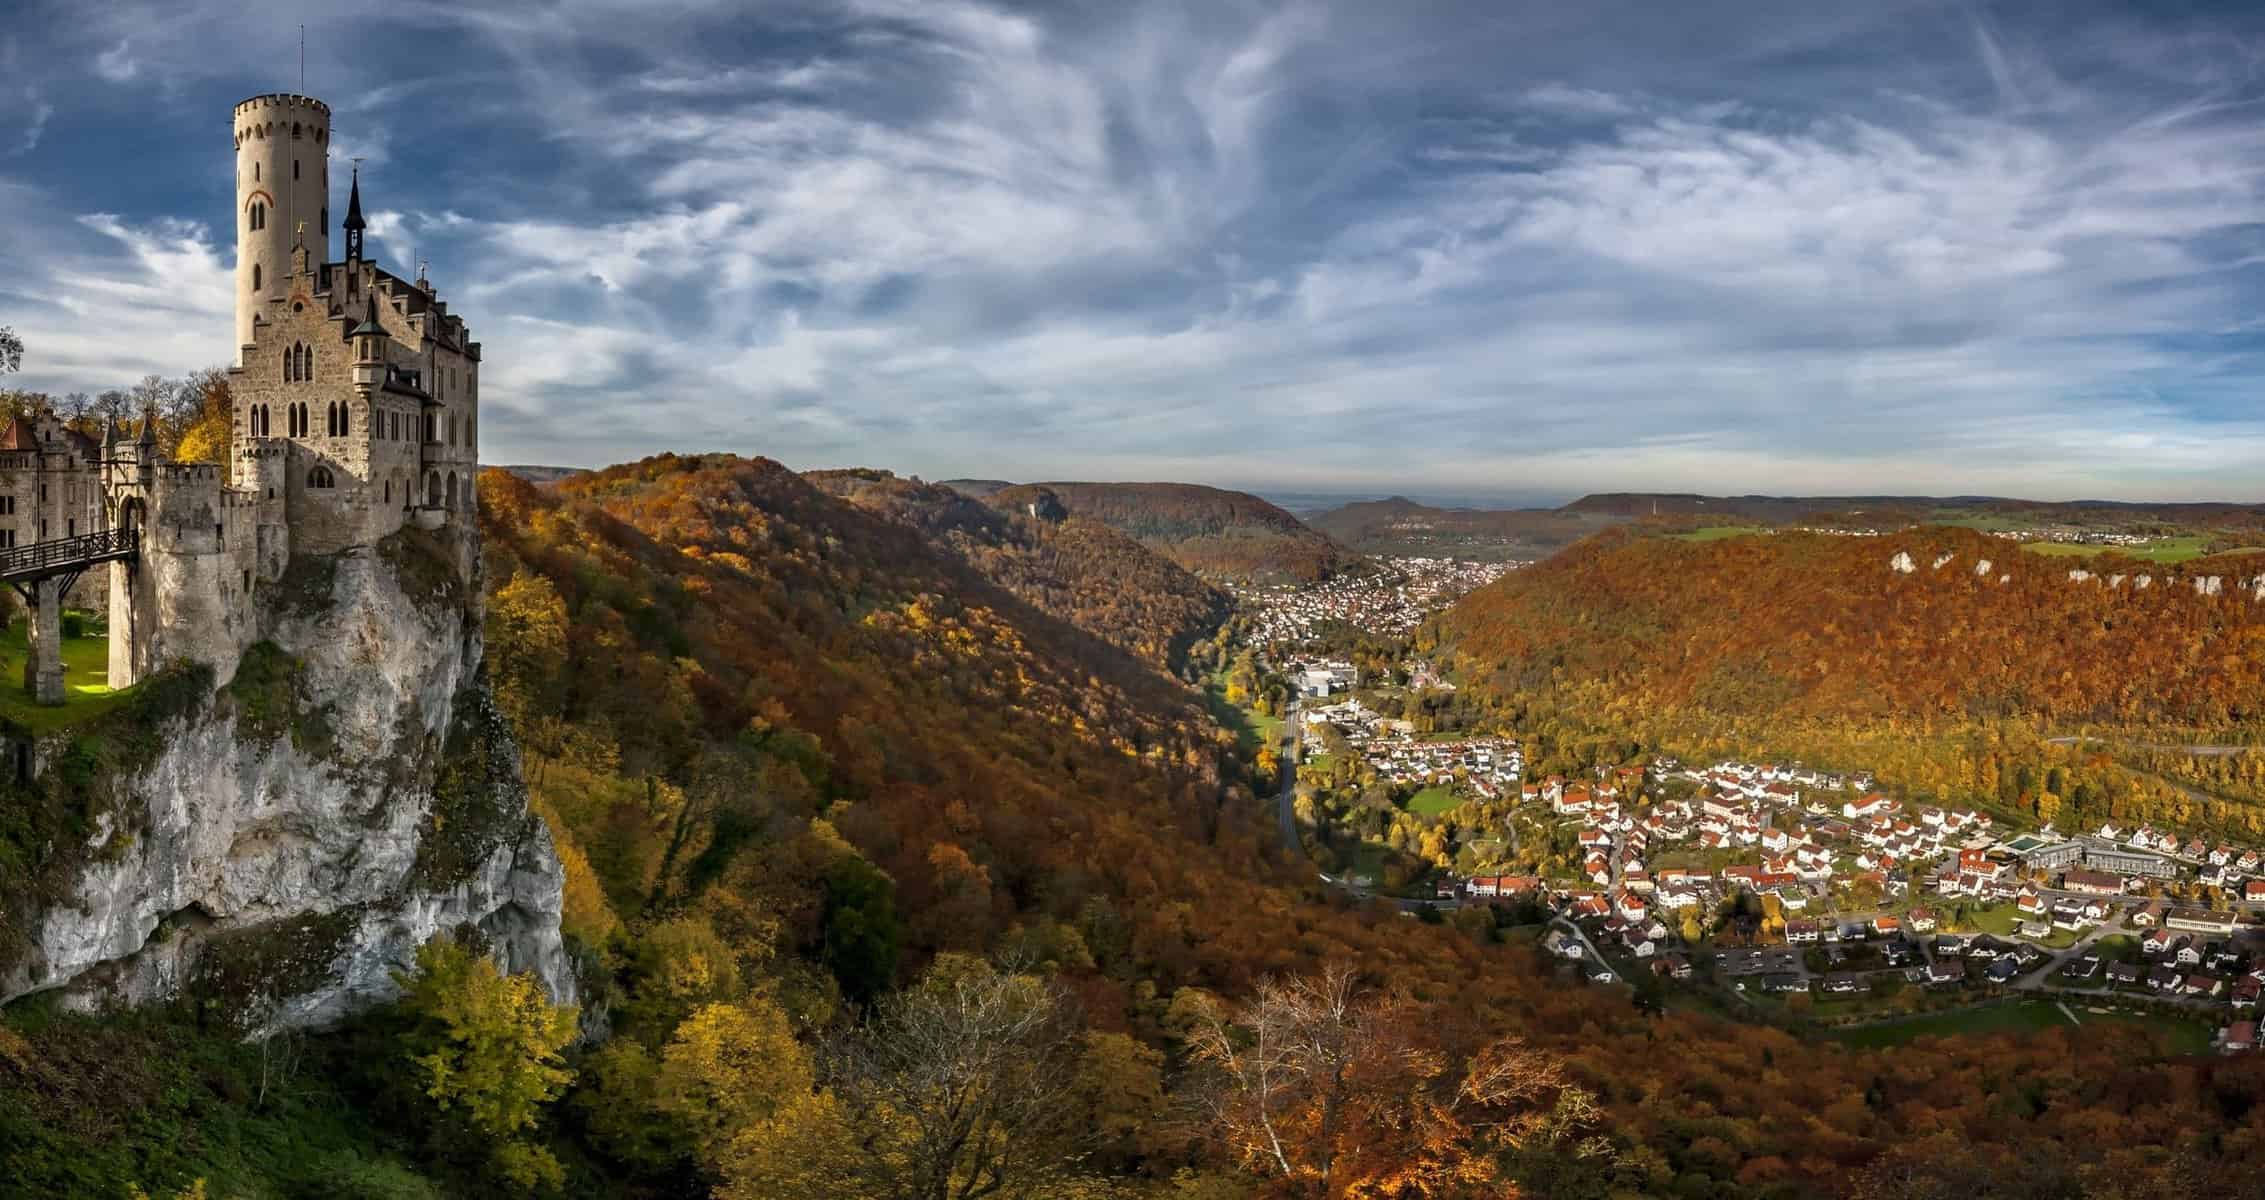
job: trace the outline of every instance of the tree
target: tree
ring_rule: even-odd
[[[559,1168],[544,1149],[517,1140],[574,1078],[560,1054],[576,1033],[576,1008],[552,1005],[532,972],[504,975],[490,958],[447,937],[437,937],[417,950],[415,973],[395,975],[404,992],[401,1004],[412,1025],[404,1043],[424,1094],[438,1110],[494,1144],[491,1162],[500,1175],[528,1190],[559,1177]]]
[[[0,326],[0,375],[21,370],[24,352],[24,346],[20,337],[9,326]]]
[[[1072,1169],[1069,1151],[1079,1132],[1077,1070],[1083,1042],[1055,988],[1032,976],[1002,971],[968,955],[941,954],[915,985],[883,1002],[867,1027],[828,1045],[822,1074],[848,1128],[858,1132],[845,1168],[856,1184],[842,1192],[882,1200],[1004,1200],[1050,1195]]]
[[[209,369],[191,376],[184,385],[170,392],[160,408],[160,421],[176,461],[194,463],[224,463],[233,431],[233,400],[224,370]]]
[[[1165,1102],[1161,1070],[1163,1060],[1161,1053],[1124,1034],[1086,1032],[1076,1066],[1074,1085],[1079,1111],[1078,1124],[1087,1131],[1097,1148],[1118,1166],[1129,1164],[1137,1153],[1136,1138],[1163,1110]]]
[[[1401,997],[1365,994],[1351,969],[1340,963],[1315,976],[1264,980],[1252,999],[1231,1016],[1214,1004],[1190,1040],[1190,1057],[1213,1075],[1206,1101],[1206,1129],[1240,1164],[1301,1194],[1318,1198],[1458,1194],[1501,1184],[1499,1161],[1559,1119],[1579,1123],[1593,1119],[1594,1099],[1566,1085],[1557,1059],[1514,1038],[1497,1039],[1464,1054],[1438,1037],[1441,1024]]]
[[[825,877],[822,957],[849,999],[862,1004],[871,1001],[893,982],[902,933],[894,902],[895,885],[888,875],[852,851],[837,858]]]

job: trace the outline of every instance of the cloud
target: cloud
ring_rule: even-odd
[[[403,274],[428,256],[441,289],[486,345],[489,458],[594,463],[668,448],[757,450],[800,463],[872,463],[937,476],[1182,476],[1212,482],[1394,490],[1649,487],[1718,491],[2030,490],[2045,494],[2255,495],[2265,467],[2257,329],[2265,100],[2243,59],[2265,16],[2174,16],[2082,4],[2047,21],[1910,4],[1560,5],[1163,4],[1049,9],[970,0],[641,5],[322,6],[310,12],[310,72],[340,113],[333,156],[367,158],[372,244]],[[173,190],[126,186],[125,163],[47,138],[37,179],[0,175],[0,225],[65,236],[0,235],[12,272],[0,295],[53,385],[112,386],[161,359],[184,371],[226,353],[227,251],[194,222],[221,220],[227,162],[179,154]],[[152,95],[149,159],[194,139],[241,90],[244,58],[289,61],[292,41],[227,4],[123,7],[29,31],[21,63],[89,63]],[[87,83],[27,70],[24,83],[75,120]],[[326,32],[351,25],[357,52],[330,59]]]
[[[1570,86],[1562,83],[1549,83],[1530,88],[1520,96],[1520,102],[1524,107],[1577,117],[1621,117],[1631,115],[1637,111],[1636,105],[1627,99],[1604,91]]]
[[[129,82],[141,73],[141,63],[131,52],[129,42],[122,39],[113,46],[96,55],[93,61],[94,72],[102,78],[113,83]]]
[[[23,129],[13,154],[27,154],[36,148],[54,111],[52,106],[42,100],[36,91],[26,88],[24,99],[26,107]]]

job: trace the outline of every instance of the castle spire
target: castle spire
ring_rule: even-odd
[[[358,182],[358,160],[353,169],[349,203],[343,226],[345,233],[345,249],[348,260],[360,260],[363,256],[363,244],[365,221],[362,213]]]

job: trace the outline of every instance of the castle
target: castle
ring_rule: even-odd
[[[480,348],[423,277],[406,281],[368,259],[357,169],[349,185],[342,259],[329,257],[330,108],[310,96],[268,93],[234,108],[237,357],[227,376],[234,404],[227,464],[169,462],[159,446],[152,417],[135,436],[111,427],[98,440],[46,415],[17,421],[0,434],[0,577],[22,593],[32,617],[24,684],[42,704],[64,702],[59,622],[63,596],[85,571],[108,569],[109,685],[130,686],[166,662],[187,658],[229,665],[260,636],[254,606],[258,586],[280,580],[292,557],[371,546],[410,523],[430,530],[471,520],[476,469]]]

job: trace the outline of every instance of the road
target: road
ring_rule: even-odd
[[[1578,924],[1566,917],[1561,915],[1551,919],[1547,927],[1567,932],[1578,940],[1595,965],[1614,970],[1615,978],[1619,974]]]
[[[1295,795],[1299,757],[1302,750],[1302,727],[1298,702],[1293,701],[1287,713],[1284,728],[1288,735],[1289,747],[1280,760],[1281,786],[1279,790],[1278,813],[1280,836],[1285,850],[1302,858],[1304,853],[1296,828]]]
[[[2088,742],[2120,744],[2149,751],[2182,753],[2197,757],[2225,757],[2240,754],[2261,747],[2217,744],[2166,744],[2113,740],[2096,736],[2081,736],[2067,735],[2044,739],[2047,744],[2068,746]]]

